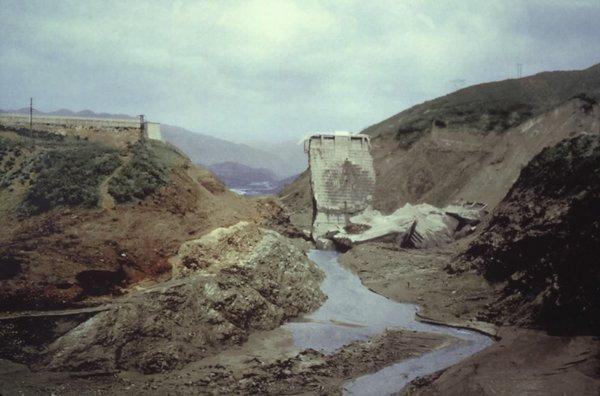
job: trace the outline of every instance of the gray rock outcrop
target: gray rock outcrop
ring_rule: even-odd
[[[227,229],[218,229],[198,240],[185,243],[174,261],[174,276],[170,281],[132,293],[116,304],[114,309],[100,313],[81,324],[57,340],[50,346],[46,362],[50,369],[64,371],[107,371],[123,369],[132,369],[147,373],[161,372],[213,354],[230,345],[243,342],[253,329],[273,329],[287,319],[312,310],[319,306],[326,298],[319,288],[323,274],[304,254],[290,244],[283,236],[247,223],[240,223]]]

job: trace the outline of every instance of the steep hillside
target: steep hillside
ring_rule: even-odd
[[[396,136],[401,144],[407,145],[421,134],[429,130],[434,126],[451,128],[456,127],[464,128],[469,127],[480,133],[505,130],[526,120],[549,110],[573,97],[584,93],[591,97],[600,97],[600,63],[587,69],[574,71],[563,71],[545,72],[523,78],[498,81],[471,86],[430,101],[412,107],[366,129],[362,132],[374,137],[384,134],[391,134]]]
[[[389,213],[407,202],[416,203],[425,202],[440,206],[462,199],[486,202],[493,208],[504,196],[518,176],[520,169],[545,147],[582,131],[600,133],[600,112],[596,98],[600,97],[600,64],[585,70],[578,71],[542,73],[534,76],[473,86],[411,108],[362,131],[372,136],[372,150],[377,179],[375,207]],[[306,208],[310,206],[310,195],[302,192],[309,189],[308,176],[303,176],[281,194],[289,207]]]
[[[574,99],[501,133],[494,132],[482,136],[465,130],[449,130],[434,128],[405,151],[396,146],[395,138],[382,136],[373,140],[373,152],[377,176],[377,183],[375,195],[375,205],[389,211],[406,202],[426,202],[440,206],[458,200],[483,201],[493,208],[504,196],[517,178],[521,168],[545,147],[553,145],[563,139],[581,132],[600,133],[600,106],[581,99]]]
[[[524,168],[515,184],[496,209],[485,231],[469,248],[465,255],[491,282],[504,282],[500,299],[491,305],[492,319],[515,324],[532,324],[559,332],[600,334],[600,268],[597,263],[600,252],[600,135],[582,135],[563,141],[554,147],[545,149]]]
[[[245,200],[228,191],[210,172],[195,166],[177,148],[161,142],[149,141],[126,146],[115,145],[36,131],[1,129],[0,134],[0,243],[0,310],[47,308],[70,305],[94,296],[116,293],[122,288],[144,279],[159,277],[170,269],[167,259],[174,255],[182,242],[198,236],[215,227],[237,223],[241,219],[259,220],[264,212],[261,203]]]
[[[194,163],[200,164],[206,166],[224,162],[236,162],[243,165],[254,168],[265,168],[271,170],[280,177],[286,177],[298,173],[297,167],[290,163],[284,158],[278,155],[273,152],[256,148],[243,144],[234,143],[229,141],[202,134],[189,131],[185,129],[163,124],[161,130],[164,139],[170,143],[178,147],[188,155]]]

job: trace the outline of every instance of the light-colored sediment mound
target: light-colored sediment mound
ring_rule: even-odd
[[[230,345],[244,341],[252,329],[273,329],[287,319],[312,310],[319,306],[325,298],[319,287],[323,273],[283,236],[248,223],[241,223],[226,229],[217,229],[202,239],[184,244],[175,260],[176,276],[169,281],[132,294],[117,302],[114,309],[100,313],[75,328],[54,342],[49,348],[47,363],[51,370],[76,371],[134,369],[147,373],[165,371],[210,355]],[[192,261],[203,265],[191,266]]]

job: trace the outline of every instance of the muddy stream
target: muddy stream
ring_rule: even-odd
[[[371,291],[363,286],[359,278],[350,271],[341,267],[337,261],[339,253],[332,251],[311,250],[308,255],[327,275],[321,287],[328,297],[326,301],[317,311],[304,317],[300,321],[290,322],[281,327],[291,333],[296,347],[301,348],[312,348],[328,354],[353,341],[367,339],[382,332],[387,328],[397,328],[449,335],[456,338],[455,342],[444,348],[423,355],[419,357],[402,361],[376,372],[344,383],[344,393],[351,395],[386,395],[400,391],[409,382],[417,377],[427,375],[449,366],[485,348],[493,343],[492,339],[477,332],[427,324],[416,321],[415,316],[419,306],[395,302]]]

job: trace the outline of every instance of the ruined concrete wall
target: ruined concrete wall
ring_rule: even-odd
[[[338,229],[346,225],[349,218],[359,213],[371,205],[375,183],[375,175],[368,136],[362,135],[315,135],[306,142],[306,148],[308,152],[313,200],[313,238],[324,236],[328,231]]]
[[[138,120],[116,119],[90,118],[69,117],[49,116],[33,116],[33,125],[34,127],[42,125],[54,127],[64,126],[77,127],[94,127],[117,128],[139,128],[140,124]],[[3,125],[29,127],[29,116],[20,114],[0,114],[0,123]]]
[[[145,127],[146,134],[149,139],[158,140],[162,141],[163,140],[159,123],[149,122],[146,123],[146,129]]]

